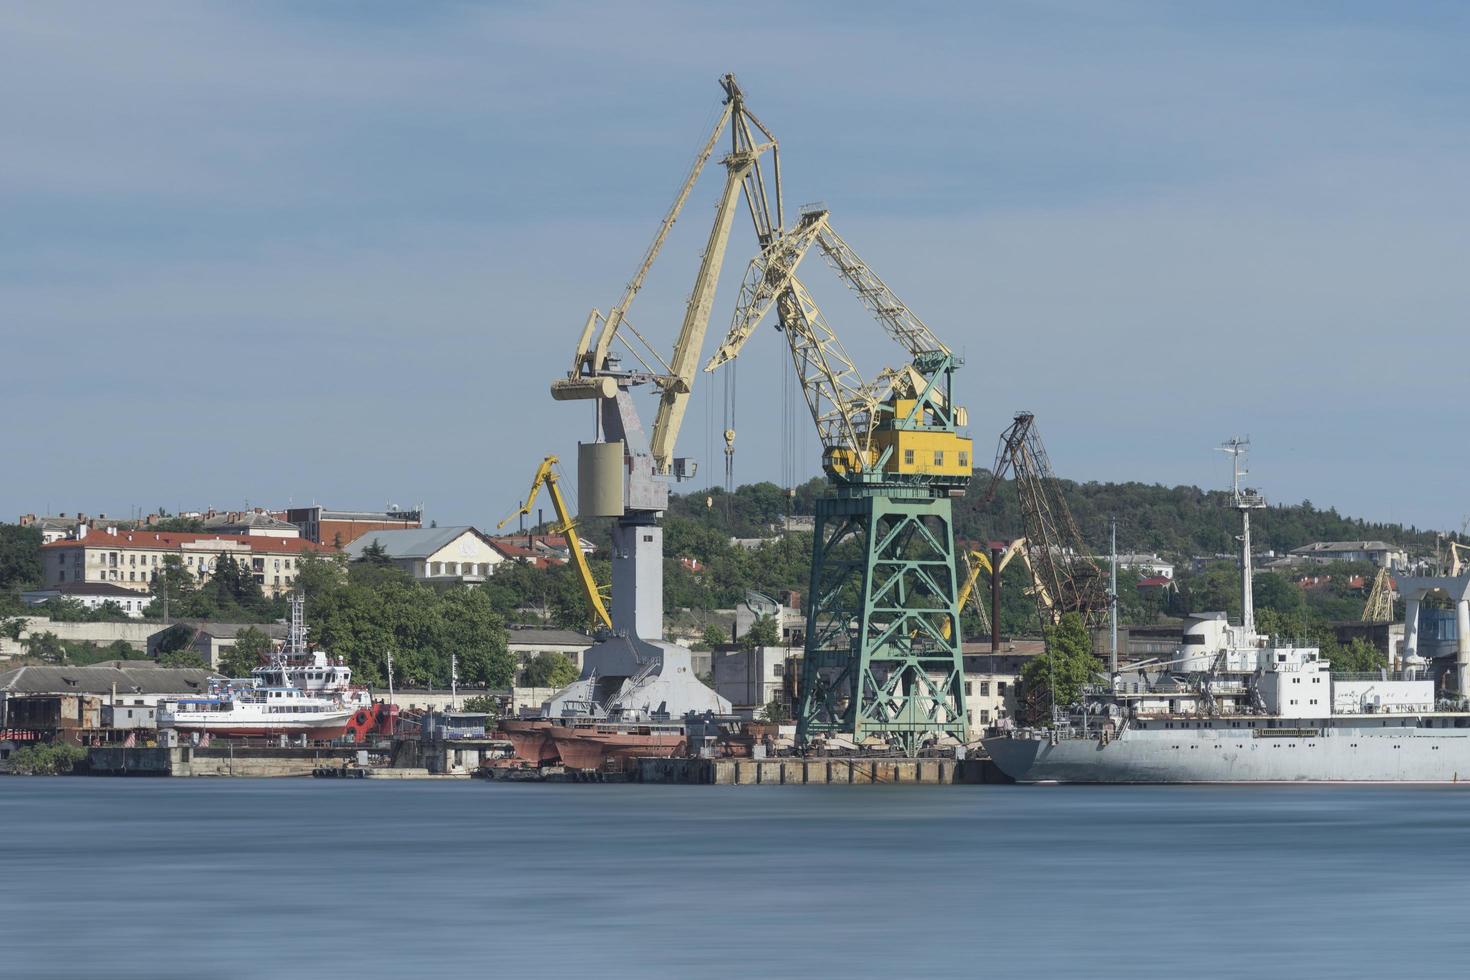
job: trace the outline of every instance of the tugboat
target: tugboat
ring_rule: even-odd
[[[352,731],[360,734],[376,725],[378,714],[366,689],[351,685],[352,670],[339,660],[333,664],[324,652],[308,649],[303,612],[304,600],[299,593],[291,597],[291,623],[286,642],[272,651],[269,662],[253,669],[248,685],[224,679],[213,682],[207,695],[159,703],[159,727],[188,732],[234,737],[287,735],[329,741]]]

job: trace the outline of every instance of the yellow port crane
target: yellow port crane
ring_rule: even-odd
[[[1450,568],[1449,572],[1452,577],[1458,577],[1470,563],[1462,560],[1461,555],[1470,556],[1470,544],[1447,540],[1449,564]]]
[[[1050,598],[1035,573],[1026,550],[1028,540],[1023,537],[1010,542],[1000,555],[997,563],[992,567],[990,556],[983,550],[972,550],[962,556],[966,564],[966,575],[959,592],[956,605],[961,609],[971,598],[976,598],[976,608],[983,625],[988,629],[990,625],[988,613],[975,595],[975,590],[981,570],[991,576],[1001,574],[1012,559],[1019,555],[1026,566],[1032,582],[1031,591],[1039,596],[1043,602],[1050,604]],[[946,638],[951,634],[950,624],[946,621],[941,628]]]
[[[612,630],[612,621],[601,589],[593,576],[575,530],[575,519],[569,512],[559,487],[556,469],[559,462],[557,455],[547,455],[535,474],[524,505],[497,524],[497,531],[517,517],[530,513],[539,491],[544,486],[551,498],[558,523],[552,531],[563,535],[572,563],[576,570],[595,620],[593,625]]]

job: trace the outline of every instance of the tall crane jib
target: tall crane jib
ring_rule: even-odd
[[[1066,613],[1078,613],[1089,626],[1102,625],[1108,614],[1110,598],[1102,572],[1090,556],[1050,462],[1031,413],[1019,413],[1000,438],[991,483],[984,499],[987,504],[993,500],[1001,482],[1009,475],[1013,477],[1026,534],[1026,551],[1033,581],[1032,590],[1043,625],[1056,625]]]
[[[550,385],[555,400],[592,400],[596,405],[596,441],[578,446],[579,515],[615,517],[612,535],[612,631],[651,642],[662,640],[662,540],[659,516],[668,506],[669,480],[694,477],[695,461],[674,455],[692,389],[731,231],[742,197],[745,201],[759,242],[768,241],[784,220],[776,139],[746,105],[744,94],[732,74],[719,81],[726,96],[719,117],[698,152],[630,282],[606,316],[594,309],[584,323],[568,373]],[[674,345],[668,357],[631,323],[628,312],[705,167],[727,131],[730,149],[719,161],[726,172],[712,224]],[[653,427],[646,432],[634,402],[633,390],[648,384],[659,396]]]
[[[951,497],[963,494],[972,474],[972,442],[962,431],[968,420],[954,401],[953,374],[962,363],[832,229],[828,213],[820,208],[803,214],[793,229],[773,237],[751,263],[728,335],[706,367],[708,371],[735,357],[767,313],[774,309],[821,443],[830,492],[817,500],[805,650],[797,704],[798,738],[804,746],[823,737],[882,738],[913,754],[942,736],[964,742],[967,730]],[[796,272],[813,245],[910,358],[903,366],[866,383]]]

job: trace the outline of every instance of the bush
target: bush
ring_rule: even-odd
[[[28,775],[55,775],[71,773],[76,765],[87,758],[86,750],[69,743],[59,742],[46,744],[36,744],[13,752],[10,758],[11,769],[15,772]]]
[[[463,711],[474,713],[483,713],[487,715],[487,728],[492,727],[495,720],[499,718],[501,711],[501,702],[499,698],[489,695],[478,695],[465,698],[463,702]]]

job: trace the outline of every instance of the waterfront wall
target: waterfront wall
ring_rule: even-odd
[[[732,759],[638,759],[637,780],[648,783],[734,785],[936,785],[1008,782],[988,760],[921,759],[853,757],[826,758]]]
[[[12,640],[7,637],[0,637],[0,657],[14,657],[24,653],[23,641],[30,636],[50,632],[63,641],[88,642],[103,646],[118,640],[126,641],[140,652],[146,650],[148,638],[166,627],[157,621],[103,622],[54,622],[47,617],[21,613],[18,617],[26,620],[26,626],[21,632],[21,640]]]
[[[356,748],[304,749],[260,747],[233,747],[225,745],[200,748],[190,746],[125,748],[118,746],[93,747],[89,751],[88,765],[91,773],[103,775],[127,775],[275,777],[310,776],[314,768],[325,766],[338,766],[357,759]]]

